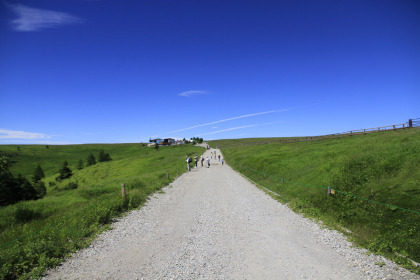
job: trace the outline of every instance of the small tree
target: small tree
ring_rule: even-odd
[[[101,150],[98,157],[98,162],[104,162],[112,160],[113,159],[111,159],[109,154],[104,152],[104,150]]]
[[[100,150],[98,158],[98,162],[104,162],[105,160],[105,153],[103,149],[101,150]]]
[[[24,200],[28,200],[37,199],[37,193],[33,186],[28,179],[27,179],[20,174],[19,174],[17,178],[16,177],[15,182],[19,190],[18,196],[18,200],[16,201]]]
[[[112,159],[108,153],[106,153],[105,156],[105,161],[111,161]]]
[[[40,181],[41,179],[45,177],[44,172],[40,165],[38,165],[35,170],[34,173],[33,178],[33,182],[36,183]]]
[[[66,161],[64,161],[63,166],[59,171],[60,175],[57,177],[61,180],[65,179],[70,178],[73,174],[71,170],[68,166],[68,162]]]
[[[22,198],[18,197],[21,191],[17,185],[15,179],[9,169],[13,162],[9,157],[5,156],[0,156],[0,194],[1,192],[0,199],[0,206],[4,206],[18,202]]]
[[[87,166],[90,166],[96,164],[96,160],[94,155],[91,153],[90,153],[87,158]]]
[[[39,199],[44,197],[46,193],[46,188],[44,182],[40,181],[39,181],[35,183],[34,183],[33,187],[35,190],[37,198]]]
[[[38,194],[36,187],[37,184],[32,185],[31,182],[20,174],[15,178],[9,170],[9,167],[14,163],[9,157],[5,156],[0,156],[0,206],[4,206],[12,204],[18,202],[22,200],[27,200],[36,199],[40,197]],[[38,182],[42,184],[41,180]]]
[[[77,166],[77,169],[80,170],[84,168],[83,160],[81,159],[80,158]]]
[[[7,171],[9,170],[9,166],[10,168],[14,162],[15,163],[10,157],[6,156],[4,156],[0,155],[0,172],[3,171]]]
[[[41,179],[45,177],[44,172],[40,165],[38,165],[35,170],[34,172],[33,179],[33,188],[35,192],[34,197],[31,199],[39,199],[44,197],[46,193],[46,188],[44,182],[41,181]]]

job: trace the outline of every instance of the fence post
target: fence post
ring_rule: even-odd
[[[125,183],[122,183],[121,186],[121,190],[122,196],[125,201],[126,198],[126,194]]]
[[[409,119],[409,127],[412,128],[412,119]]]
[[[169,180],[169,173],[167,171],[167,180]]]

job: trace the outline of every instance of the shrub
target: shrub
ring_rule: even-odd
[[[41,166],[39,164],[34,171],[33,180],[35,183],[39,181],[43,178],[45,177],[44,172]]]
[[[65,179],[70,178],[73,174],[71,170],[68,166],[68,162],[66,161],[64,161],[63,166],[59,171],[60,175],[57,177],[61,180]]]
[[[90,166],[96,164],[96,160],[95,156],[91,153],[90,153],[87,158],[87,166]]]
[[[78,186],[77,182],[70,182],[63,188],[66,190],[70,190],[77,189],[78,187]]]
[[[37,198],[40,199],[38,198],[43,198],[46,194],[46,189],[45,184],[41,181],[37,181],[39,182],[34,183],[33,188],[34,186],[35,191],[37,194]]]
[[[77,169],[80,170],[84,168],[83,160],[81,158],[78,163]]]
[[[109,154],[104,152],[104,150],[102,149],[99,154],[98,159],[99,162],[103,162],[110,161],[112,160]]]
[[[146,195],[144,192],[144,191],[137,189],[130,191],[129,201],[129,205],[133,208],[137,208],[141,205],[146,201]]]
[[[32,209],[25,204],[19,204],[16,208],[15,212],[14,213],[14,219],[19,223],[26,223],[34,219],[36,219],[42,217],[42,212],[36,209]]]

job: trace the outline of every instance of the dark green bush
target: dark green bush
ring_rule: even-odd
[[[28,205],[24,204],[18,204],[16,208],[14,215],[14,218],[17,223],[26,223],[32,220],[43,217],[42,216],[42,212],[39,210],[30,208]]]
[[[77,189],[78,187],[78,186],[77,182],[70,182],[63,188],[66,190],[70,190]]]

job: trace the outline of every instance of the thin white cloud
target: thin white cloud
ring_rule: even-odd
[[[169,133],[174,133],[192,129],[205,126],[223,122],[239,119],[249,117],[266,114],[274,113],[279,112],[283,112],[291,110],[291,108],[289,108],[287,109],[275,110],[257,113],[250,114],[226,119],[208,123],[198,125],[182,129],[174,131],[168,132]]]
[[[180,96],[186,97],[190,97],[194,95],[199,95],[208,94],[208,92],[199,90],[188,90],[190,91],[186,91],[178,94]]]
[[[0,129],[0,139],[50,139],[51,137],[52,136],[41,133],[37,133],[20,131],[6,130]]]
[[[215,134],[228,131],[234,130],[247,128],[261,126],[270,125],[279,123],[283,123],[285,121],[275,121],[277,122],[273,122],[257,124],[243,126],[230,128],[213,132],[212,132],[207,133],[203,134],[198,135],[201,136]]]
[[[52,28],[64,25],[82,23],[82,19],[71,15],[67,13],[41,9],[33,8],[24,5],[16,4],[18,5],[6,4],[11,9],[18,15],[18,18],[11,21],[13,29],[17,31],[36,31],[47,28]]]
[[[256,125],[248,125],[246,126],[234,127],[232,128],[221,130],[213,132],[202,134],[198,135],[201,136],[209,135],[214,134],[215,134],[223,132],[235,130],[240,129],[248,128],[258,126]]]

